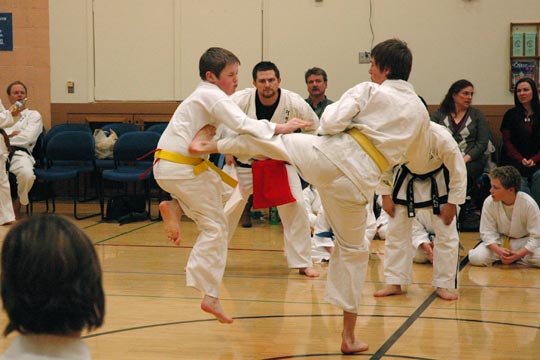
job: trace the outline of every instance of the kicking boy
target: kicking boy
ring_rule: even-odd
[[[534,267],[540,267],[540,211],[537,204],[532,197],[521,191],[521,176],[517,169],[511,166],[502,166],[492,170],[490,175],[491,179],[490,195],[483,203],[480,225],[480,235],[482,242],[476,248],[469,250],[469,262],[475,266],[488,266],[499,260],[504,264],[511,264],[515,262]]]
[[[429,115],[413,88],[407,81],[412,65],[412,54],[405,43],[396,39],[390,39],[375,46],[372,51],[370,73],[372,82],[360,83],[343,94],[340,100],[328,106],[322,116],[318,133],[325,136],[317,136],[296,133],[265,140],[246,135],[222,139],[217,142],[210,141],[211,130],[199,133],[190,146],[192,153],[226,153],[248,158],[258,154],[290,163],[305,180],[314,185],[318,190],[330,224],[335,234],[335,246],[330,263],[325,296],[326,300],[342,309],[344,314],[341,351],[347,354],[367,350],[369,345],[356,339],[354,333],[369,256],[369,242],[365,240],[366,205],[373,196],[382,172],[389,166],[408,161],[428,161],[425,149],[429,147]]]
[[[228,226],[223,210],[222,187],[222,174],[218,174],[219,169],[212,167],[206,156],[193,157],[188,151],[188,146],[197,132],[206,125],[224,125],[240,134],[246,133],[263,138],[270,138],[275,134],[288,133],[312,124],[295,118],[284,124],[273,124],[269,122],[249,118],[230,98],[238,84],[238,73],[239,59],[230,51],[220,48],[210,48],[201,57],[199,63],[199,73],[202,81],[193,93],[180,104],[160,139],[155,157],[154,177],[161,188],[173,197],[173,201],[163,201],[159,206],[168,238],[178,246],[180,245],[180,218],[183,210],[197,225],[201,232],[198,237],[189,258],[186,269],[187,285],[200,290],[204,295],[201,305],[203,310],[212,314],[222,323],[232,323],[233,319],[224,313],[218,298],[220,287],[226,263],[227,252]]]

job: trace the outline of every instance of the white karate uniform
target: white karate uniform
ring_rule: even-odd
[[[432,225],[432,217],[433,213],[431,208],[422,208],[417,210],[416,214],[413,220],[412,227],[412,246],[414,254],[413,261],[415,263],[426,263],[430,261],[428,254],[421,245],[424,243],[430,244],[436,240],[435,236],[435,232]]]
[[[9,171],[15,175],[17,180],[17,192],[21,205],[27,205],[29,202],[28,195],[35,181],[34,168],[35,161],[31,154],[36,143],[43,129],[43,122],[40,113],[34,110],[25,109],[20,114],[18,121],[12,126],[4,130],[9,134],[15,131],[21,131],[17,136],[10,137],[11,146],[16,146],[24,149],[27,151],[16,150],[10,162]]]
[[[178,200],[185,214],[194,220],[201,232],[198,237],[189,258],[186,270],[187,285],[196,288],[207,295],[218,297],[226,263],[228,232],[228,226],[223,207],[223,187],[225,186],[217,173],[211,170],[206,171],[198,175],[194,174],[192,165],[180,164],[161,159],[154,167],[154,176],[160,187],[171,194],[174,199]],[[251,119],[217,86],[207,82],[202,82],[191,95],[186,98],[178,107],[158,143],[158,148],[190,157],[195,157],[188,152],[189,145],[196,134],[203,126],[210,124],[216,127],[223,124],[238,133],[247,133],[261,137],[269,138],[273,135],[276,125],[269,122]]]
[[[518,191],[513,207],[511,218],[510,220],[505,212],[503,203],[500,201],[494,201],[490,195],[483,203],[480,225],[480,236],[482,241],[476,248],[469,250],[469,261],[471,265],[482,266],[488,266],[499,260],[499,256],[488,248],[489,245],[496,243],[502,246],[506,237],[510,237],[509,248],[513,251],[518,251],[524,248],[532,252],[522,258],[519,262],[523,264],[536,267],[540,267],[540,211],[537,204],[531,196],[521,191]]]
[[[8,151],[4,139],[0,136],[0,225],[10,222],[15,221],[15,216],[11,197],[9,179],[6,167],[6,163],[8,156]],[[10,111],[5,109],[0,100],[0,129],[12,125],[14,121]]]
[[[376,164],[351,136],[342,132],[353,127],[358,128],[379,150],[391,166],[415,158],[428,160],[426,151],[413,151],[429,147],[429,115],[410,84],[400,80],[387,80],[381,85],[370,82],[361,83],[349,90],[336,102],[327,107],[321,119],[319,133],[327,136],[318,137],[306,134],[277,135],[270,140],[255,139],[249,136],[239,136],[235,138],[226,138],[218,141],[218,150],[223,153],[252,155],[261,154],[274,159],[286,161],[293,165],[302,177],[315,186],[318,191],[330,225],[335,235],[335,247],[330,261],[325,299],[345,311],[358,313],[369,256],[369,243],[365,237],[367,199],[371,199],[382,174]]]
[[[447,199],[448,203],[458,205],[464,203],[466,195],[467,173],[464,161],[458,146],[449,131],[441,125],[431,122],[430,125],[431,135],[429,151],[430,157],[428,162],[424,163],[408,162],[407,167],[415,174],[424,174],[435,170],[444,165],[449,173],[449,178]],[[413,249],[411,245],[413,218],[408,216],[407,206],[395,204],[395,210],[394,217],[389,219],[385,243],[384,272],[386,283],[396,285],[408,285],[412,283]],[[456,218],[448,225],[444,224],[440,217],[431,212],[431,222],[438,240],[434,247],[434,266],[431,285],[442,288],[457,288],[457,271],[459,252],[459,236],[456,225]],[[430,199],[431,195],[431,181],[418,181],[414,180],[414,200]],[[388,181],[382,182],[377,191],[381,195],[390,195],[394,189],[387,185]],[[443,180],[438,182],[438,190],[440,194],[446,193],[446,187]],[[386,179],[392,176],[392,171],[388,171],[383,175]],[[393,172],[398,173],[399,167]]]
[[[27,335],[20,335],[14,338],[12,342],[4,354],[0,355],[0,360],[67,360],[91,360],[90,348],[79,338],[65,336],[45,335],[35,335],[29,334]]]
[[[292,196],[297,200],[277,207],[284,231],[284,244],[289,268],[304,268],[312,266],[311,254],[311,238],[308,214],[305,208],[301,183],[297,173],[292,166],[286,165],[288,180]],[[289,120],[296,117],[314,124],[302,131],[308,133],[315,133],[319,123],[318,117],[301,96],[285,89],[280,89],[281,93],[279,98],[279,102],[271,119],[268,119],[273,123],[285,123]],[[237,166],[237,171],[241,200],[237,201],[232,197],[225,206],[225,210],[229,223],[229,236],[232,238],[248,199],[253,192],[253,180],[251,168]],[[248,88],[235,93],[231,97],[246,114],[253,118],[257,118],[256,111],[256,101],[257,93],[256,88]]]

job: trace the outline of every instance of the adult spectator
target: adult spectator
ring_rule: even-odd
[[[35,181],[34,168],[35,161],[32,155],[33,149],[43,129],[43,122],[40,113],[34,110],[29,110],[24,104],[21,108],[19,120],[12,126],[4,129],[10,138],[11,150],[9,161],[9,172],[15,175],[17,184],[17,195],[13,205],[16,217],[20,217],[20,209],[22,205],[28,205],[29,201],[28,195]],[[19,81],[15,81],[7,87],[7,93],[12,106],[18,101],[24,101],[28,95],[26,85]]]
[[[478,195],[476,184],[483,172],[487,159],[485,153],[488,144],[489,136],[489,131],[488,124],[483,113],[478,109],[471,106],[474,93],[474,86],[470,81],[462,79],[455,82],[451,85],[440,106],[431,116],[431,120],[448,128],[458,144],[466,164],[467,172],[467,201],[461,211],[460,216],[460,223],[462,227],[477,230],[478,222],[477,216],[474,212],[474,204]],[[468,222],[474,222],[477,226],[469,226]]]
[[[327,98],[325,93],[327,88],[327,73],[322,68],[314,67],[307,70],[305,74],[305,80],[309,96],[305,100],[311,107],[320,119],[325,107],[334,102]]]
[[[274,123],[285,123],[289,120],[296,117],[314,124],[304,129],[302,131],[314,134],[319,124],[319,120],[314,112],[301,96],[291,91],[280,88],[281,79],[279,69],[273,62],[263,61],[254,66],[252,73],[254,87],[238,91],[230,97],[250,117],[260,119],[267,119]],[[316,277],[320,275],[312,268],[311,249],[311,234],[308,215],[304,205],[304,201],[300,179],[295,169],[287,163],[286,168],[291,193],[296,201],[277,207],[284,231],[285,250],[289,268],[298,268],[300,273],[310,277]],[[227,165],[235,166],[239,182],[238,190],[241,194],[241,200],[236,202],[237,197],[232,195],[225,208],[229,223],[229,236],[232,237],[246,204],[249,195],[253,193],[253,181],[251,165],[240,161],[228,155],[226,159]]]
[[[520,173],[522,177],[521,190],[522,191],[532,196],[535,201],[540,205],[540,103],[537,88],[535,81],[529,78],[522,78],[516,84],[514,91],[514,100],[515,106],[507,111],[504,116],[502,121],[501,130],[503,141],[500,160],[501,165],[510,165],[515,167]]]

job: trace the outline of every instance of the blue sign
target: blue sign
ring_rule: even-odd
[[[0,13],[0,51],[13,51],[13,40],[12,19],[12,13]]]

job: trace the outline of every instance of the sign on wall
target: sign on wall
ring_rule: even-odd
[[[13,41],[12,20],[12,13],[0,13],[0,51],[13,51]]]

